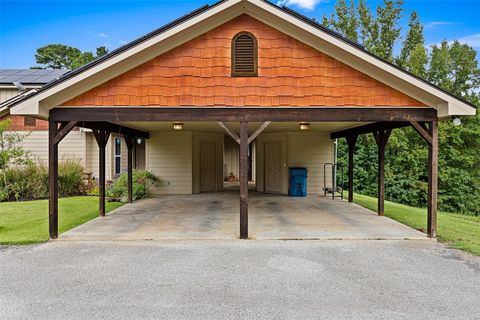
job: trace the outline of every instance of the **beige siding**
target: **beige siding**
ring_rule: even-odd
[[[18,89],[4,88],[0,88],[0,103],[9,99],[19,94],[19,93]]]
[[[224,178],[228,178],[228,177],[232,172],[238,180],[239,176],[239,147],[238,143],[228,136],[225,136],[224,160],[224,167],[225,165],[224,174]]]
[[[190,132],[150,132],[150,139],[147,140],[146,148],[147,160],[147,169],[153,172],[160,180],[151,190],[152,194],[192,194],[192,154],[193,134]]]
[[[70,159],[79,161],[86,168],[85,143],[85,133],[78,131],[72,131],[59,143],[59,161]],[[21,142],[24,149],[30,152],[30,155],[33,160],[46,164],[48,163],[48,131],[34,131],[28,132],[16,131],[19,133],[29,135]]]
[[[95,178],[99,176],[99,149],[93,133],[89,132],[86,135],[86,152],[87,164],[86,166],[87,172],[92,172]],[[111,136],[106,146],[106,180],[113,180],[112,153],[112,148],[113,142]]]
[[[215,133],[193,133],[193,168],[192,172],[193,176],[193,193],[200,193],[200,165],[199,161],[200,157],[200,142],[214,142],[216,147],[216,165],[215,165],[217,173],[216,176],[217,184],[216,191],[221,191],[223,188],[223,159],[222,161],[223,151],[224,135]]]
[[[309,194],[319,194],[323,193],[324,177],[324,163],[333,162],[333,142],[330,138],[328,133],[304,132],[300,132],[296,133],[288,133],[288,167],[307,167],[308,169],[307,189]],[[327,168],[327,186],[331,186],[331,171]]]
[[[267,141],[279,141],[281,145],[282,162],[283,166],[282,171],[282,193],[288,194],[288,167],[308,167],[308,194],[323,194],[323,165],[328,162],[333,162],[333,142],[330,138],[328,133],[318,132],[290,132],[288,133],[271,133],[263,134],[257,139],[256,158],[256,163],[257,191],[264,191],[264,143]],[[327,186],[331,186],[331,171],[327,170]]]

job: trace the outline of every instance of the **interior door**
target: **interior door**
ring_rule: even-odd
[[[275,142],[266,142],[264,151],[265,157],[265,192],[270,193],[281,193],[281,175],[282,171],[281,162],[281,143],[277,141]]]
[[[200,142],[200,192],[216,192],[216,166],[215,162],[216,148],[216,142]]]

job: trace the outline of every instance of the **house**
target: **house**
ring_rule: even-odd
[[[349,180],[353,180],[353,157],[356,138],[361,134],[374,133],[379,151],[378,168],[379,198],[378,214],[383,215],[384,191],[384,151],[391,131],[398,127],[413,126],[429,146],[428,236],[435,237],[436,224],[438,160],[438,121],[476,114],[474,106],[368,52],[360,45],[350,41],[289,9],[261,0],[225,0],[190,13],[80,68],[66,74],[31,94],[25,94],[8,105],[11,115],[30,116],[49,121],[50,215],[50,236],[56,239],[58,230],[57,186],[58,146],[74,127],[91,128],[100,149],[100,214],[104,215],[105,152],[111,134],[121,134],[126,138],[130,196],[133,147],[137,138],[146,140],[145,167],[155,173],[161,180],[153,192],[158,195],[222,191],[225,172],[224,149],[228,138],[238,145],[240,197],[240,238],[248,238],[248,176],[253,174],[257,192],[287,194],[289,184],[288,167],[308,167],[308,194],[322,194],[324,164],[334,162],[333,139],[346,137],[350,147]],[[353,196],[353,188],[349,184],[349,202]]]
[[[37,90],[46,84],[57,79],[69,71],[68,70],[42,69],[0,69],[0,121],[9,118],[12,122],[11,130],[23,132],[26,136],[21,145],[29,152],[31,158],[35,161],[48,164],[48,121],[29,116],[9,115],[9,108],[4,106],[17,98],[19,94],[33,90]],[[86,172],[92,173],[94,177],[98,176],[98,148],[91,130],[82,128],[77,128],[66,137],[59,146],[59,159],[79,161],[84,168]],[[106,179],[110,180],[119,174],[126,171],[126,148],[123,136],[119,135],[112,135],[107,145],[106,158],[107,166]],[[136,146],[135,167],[144,168],[144,142],[140,141]]]

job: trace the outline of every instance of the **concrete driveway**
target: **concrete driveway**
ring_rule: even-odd
[[[165,196],[138,201],[133,204],[123,206],[106,216],[95,219],[75,229],[60,235],[60,239],[67,240],[134,240],[151,239],[155,240],[166,239],[237,239],[239,235],[239,200],[238,191],[219,193]],[[249,236],[255,239],[391,239],[427,239],[426,235],[385,217],[380,217],[375,213],[352,203],[316,196],[304,198],[295,198],[279,195],[268,195],[260,193],[251,193],[249,197]]]
[[[0,319],[235,319],[480,319],[480,260],[432,241],[360,241],[356,240],[328,241],[223,241],[131,241],[99,242],[56,241],[36,246],[0,248]]]

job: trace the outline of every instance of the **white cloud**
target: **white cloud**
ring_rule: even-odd
[[[96,37],[105,38],[109,38],[109,35],[105,33],[96,33],[95,35]]]
[[[121,45],[124,45],[128,43],[129,42],[125,40],[121,40],[117,42]]]
[[[465,43],[469,45],[474,48],[480,48],[480,33],[476,33],[478,34],[475,34],[463,37],[457,40],[461,43]]]
[[[444,26],[458,25],[459,23],[454,22],[442,21],[433,21],[431,22],[426,24],[425,27],[427,29],[431,29],[429,30],[435,29],[439,27]]]
[[[328,2],[328,0],[279,0],[276,5],[283,6],[297,6],[303,9],[312,10],[314,9],[316,5],[322,2]]]

